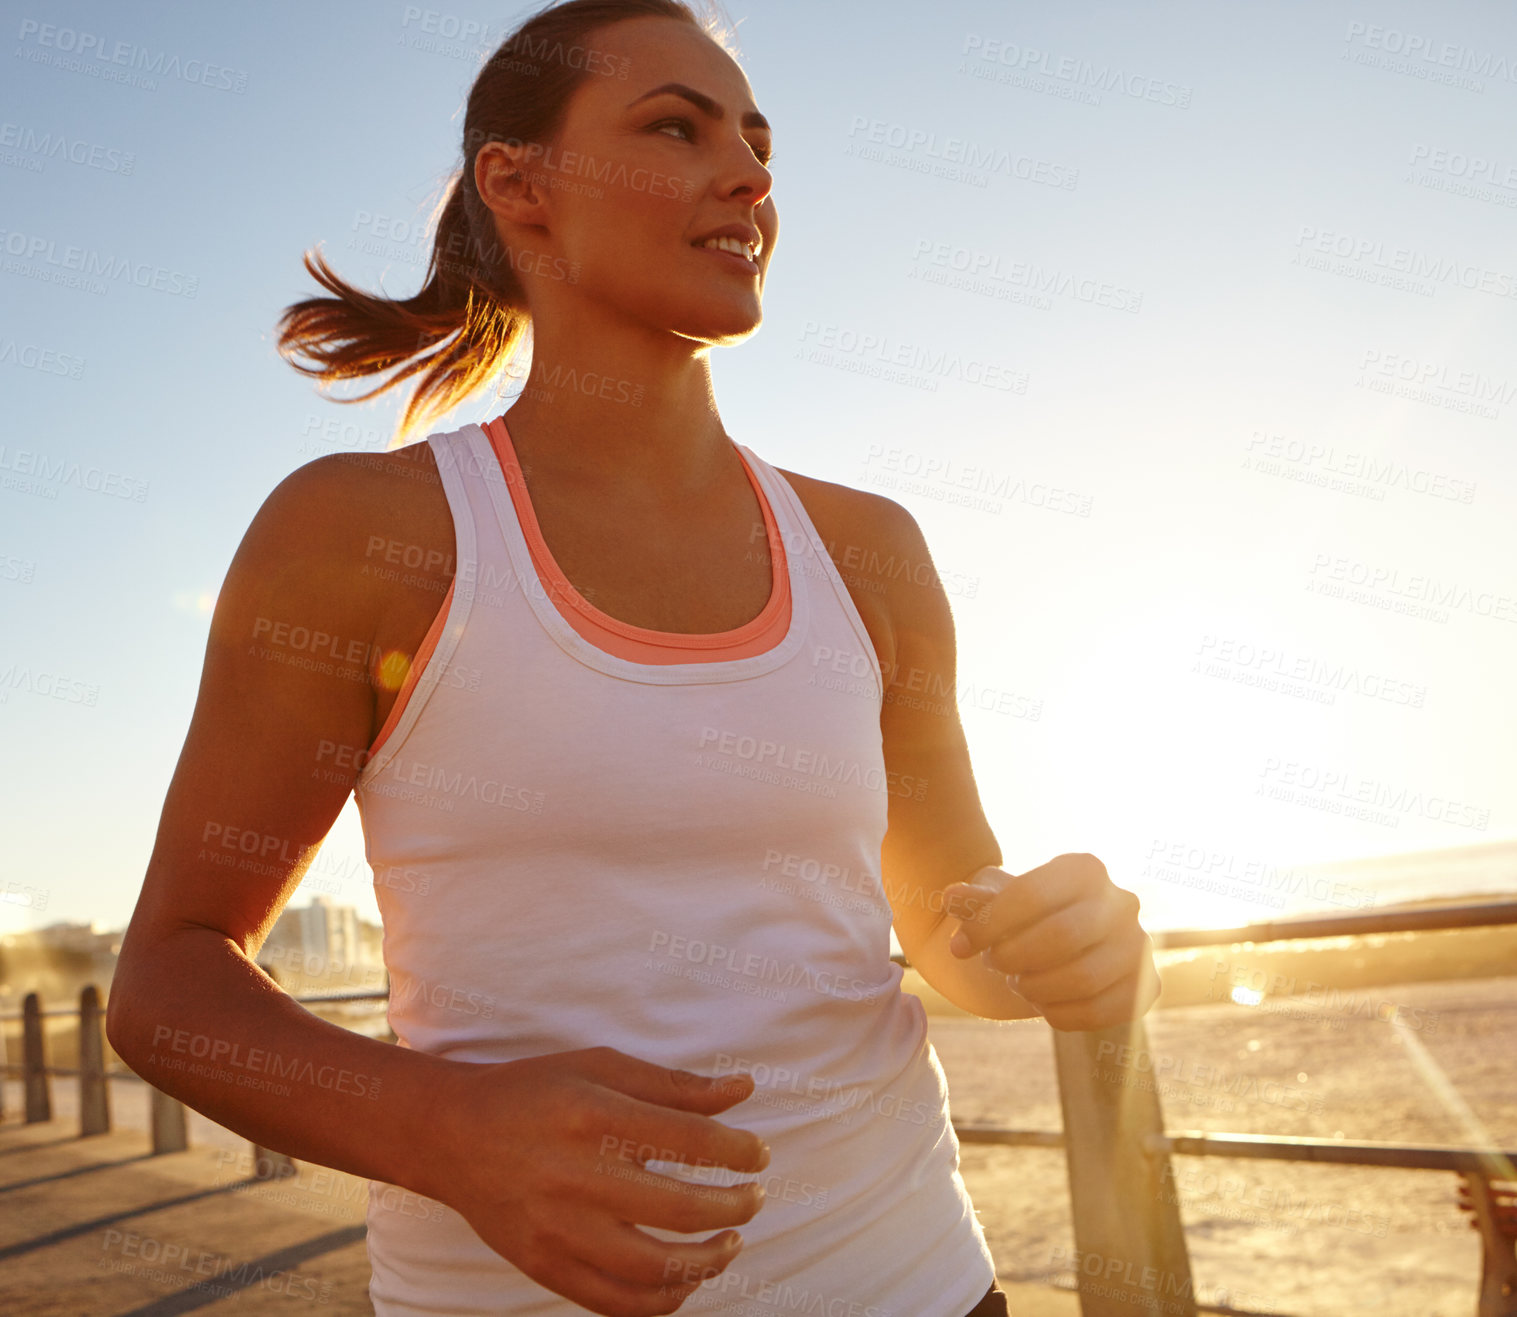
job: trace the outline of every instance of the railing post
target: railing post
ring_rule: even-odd
[[[23,1054],[25,1097],[25,1123],[49,1122],[52,1117],[49,1078],[46,1071],[42,1008],[39,994],[32,992],[25,997],[23,1005]]]
[[[91,983],[81,990],[78,1026],[80,1137],[109,1132],[111,1127],[109,1093],[105,1074],[103,1020],[98,988]]]
[[[288,1154],[261,1147],[254,1143],[252,1147],[253,1168],[254,1176],[259,1180],[291,1178],[297,1174],[297,1167]]]
[[[297,1170],[294,1161],[286,1154],[270,1149],[262,1148],[254,1142],[251,1147],[254,1176],[259,1179],[282,1179],[296,1176]],[[282,976],[274,966],[258,966],[275,984],[283,989]]]
[[[1508,1226],[1504,1229],[1503,1214],[1499,1206],[1497,1184],[1505,1186],[1506,1182],[1495,1182],[1481,1169],[1473,1169],[1460,1173],[1467,1189],[1469,1203],[1482,1237],[1482,1272],[1477,1311],[1478,1317],[1517,1317],[1517,1237]]]
[[[1149,1052],[1146,1029],[1141,1018],[1095,1031],[1053,1031],[1077,1255],[1075,1269],[1083,1317],[1131,1317],[1136,1307],[1155,1307],[1175,1317],[1195,1317],[1197,1310],[1187,1251],[1167,1154],[1149,1152],[1145,1136],[1165,1133],[1151,1060],[1145,1071],[1132,1063]]]
[[[183,1103],[149,1084],[151,1108],[151,1130],[154,1155],[185,1151],[188,1147],[186,1111]]]

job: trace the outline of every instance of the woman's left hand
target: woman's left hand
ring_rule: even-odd
[[[979,953],[987,966],[1008,976],[1012,990],[1036,1006],[1052,1028],[1082,1032],[1132,1020],[1145,1013],[1161,993],[1150,937],[1138,923],[1140,900],[1135,894],[1112,883],[1103,862],[1090,854],[1065,854],[1015,877],[994,866],[979,870],[970,883],[953,883],[942,891],[948,916],[964,921],[949,947],[961,959]]]

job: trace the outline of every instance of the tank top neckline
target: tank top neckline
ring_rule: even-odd
[[[824,553],[787,483],[746,446],[733,441],[751,479],[756,479],[765,496],[760,500],[765,511],[769,553],[785,572],[788,624],[774,644],[739,657],[711,657],[710,651],[731,648],[731,633],[650,633],[656,638],[671,636],[690,643],[693,654],[706,650],[706,657],[681,661],[647,662],[613,653],[580,633],[555,603],[538,569],[509,485],[511,477],[505,457],[510,451],[495,438],[495,421],[463,427],[456,438],[473,448],[473,466],[488,476],[482,482],[526,602],[547,636],[570,657],[611,677],[651,685],[726,683],[759,677],[788,661],[805,642],[811,609],[803,557]],[[611,618],[620,628],[638,630]],[[770,605],[775,604],[775,591],[771,589]]]
[[[783,547],[767,495],[738,444],[733,445],[760,506],[770,550],[771,584],[764,606],[756,616],[737,627],[717,632],[674,632],[639,626],[615,617],[596,607],[572,585],[545,541],[504,415],[495,417],[484,427],[510,492],[539,580],[555,602],[571,608],[589,622],[592,630],[646,645],[702,651],[737,649],[769,636],[778,643],[784,636],[773,634],[790,601],[789,578]]]

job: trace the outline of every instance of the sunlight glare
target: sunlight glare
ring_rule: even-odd
[[[377,679],[384,690],[399,690],[404,683],[411,667],[410,656],[399,650],[389,650],[383,656],[378,666]]]

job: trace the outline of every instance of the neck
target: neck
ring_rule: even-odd
[[[691,342],[661,335],[641,342],[622,340],[608,346],[534,337],[532,365],[521,394],[504,417],[522,465],[555,481],[587,489],[615,487],[621,495],[657,502],[698,496],[740,465],[715,405],[707,349],[693,352]]]

